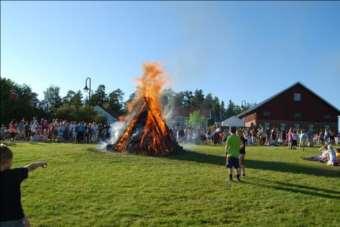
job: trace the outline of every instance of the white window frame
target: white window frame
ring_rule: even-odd
[[[271,112],[267,111],[263,111],[263,116],[266,117],[270,117],[271,116]]]
[[[301,93],[294,93],[293,98],[294,102],[301,102],[302,97]]]

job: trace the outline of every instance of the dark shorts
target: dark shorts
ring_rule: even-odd
[[[25,225],[25,219],[18,219],[20,220],[6,221],[2,222],[1,220],[0,224],[0,227],[24,227]]]
[[[237,169],[237,168],[241,167],[239,165],[239,158],[233,157],[228,157],[227,160],[227,168],[233,168],[233,167]]]

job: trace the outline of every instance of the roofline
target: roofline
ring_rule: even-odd
[[[250,109],[243,112],[238,115],[239,118],[241,118],[253,112],[257,109],[275,98],[293,87],[297,85],[300,85],[310,92],[325,103],[332,108],[338,112],[338,114],[340,114],[340,110],[336,107],[317,94],[306,86],[300,82],[297,82],[292,85],[276,94],[267,99],[266,99],[257,105]]]
[[[320,96],[315,92],[303,84],[299,82],[300,86],[301,85],[317,97],[332,108],[338,112],[338,114],[340,114],[340,110],[335,106],[333,105],[329,102]]]

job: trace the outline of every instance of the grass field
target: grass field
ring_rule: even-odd
[[[94,145],[27,143],[19,143],[11,147],[15,155],[15,167],[37,160],[47,160],[49,164],[48,169],[40,169],[32,173],[22,186],[24,209],[33,226],[199,226],[203,225],[224,226],[340,226],[340,167],[329,167],[320,163],[301,160],[301,156],[313,155],[318,153],[316,148],[303,151],[290,151],[286,148],[270,147],[247,147],[247,175],[241,183],[227,183],[222,146],[197,146],[187,147],[188,151],[184,154],[165,158],[160,158],[101,152],[97,152]]]

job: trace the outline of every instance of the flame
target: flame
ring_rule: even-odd
[[[170,130],[167,126],[163,116],[161,103],[160,101],[161,93],[168,80],[161,66],[156,63],[144,64],[144,72],[142,76],[137,79],[137,90],[136,95],[132,101],[128,105],[127,127],[115,146],[117,151],[122,151],[126,149],[130,138],[136,127],[141,116],[141,112],[145,111],[146,114],[144,123],[145,123],[141,130],[138,148],[150,152],[155,155],[166,152],[169,148],[169,144],[171,140]]]

